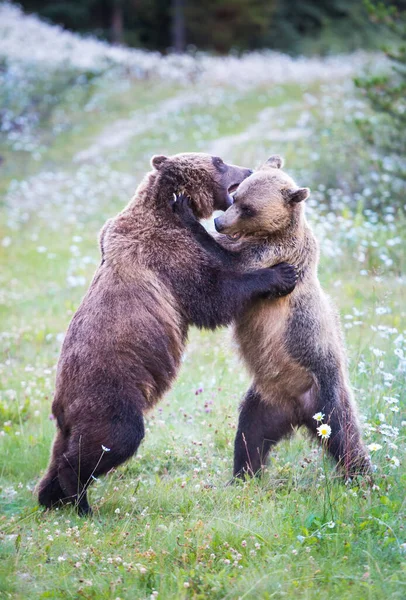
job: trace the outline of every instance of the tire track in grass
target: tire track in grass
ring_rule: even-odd
[[[161,103],[152,111],[142,110],[136,111],[131,117],[118,120],[108,127],[98,135],[94,141],[89,147],[78,152],[73,158],[74,163],[98,160],[104,152],[120,148],[129,142],[132,138],[145,133],[156,126],[160,122],[172,114],[178,112],[183,109],[202,102],[202,93],[194,91],[192,92],[184,92]]]
[[[259,138],[262,143],[269,140],[271,142],[280,141],[286,142],[295,141],[310,135],[310,130],[305,127],[287,127],[286,129],[274,128],[268,126],[272,119],[280,119],[282,115],[286,115],[303,110],[303,104],[296,102],[280,107],[268,107],[260,111],[257,115],[257,120],[247,128],[239,133],[222,137],[210,144],[207,150],[210,154],[218,155],[225,159],[234,154],[234,148],[240,149],[244,144],[251,143]]]

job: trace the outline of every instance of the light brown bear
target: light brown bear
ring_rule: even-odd
[[[319,254],[317,242],[305,218],[304,203],[310,193],[308,188],[300,188],[282,169],[282,158],[274,155],[258,170],[238,187],[231,207],[214,221],[216,230],[222,234],[214,241],[192,217],[182,196],[179,201],[183,204],[182,218],[202,245],[215,256],[228,260],[229,264],[244,270],[269,266],[285,261],[294,265],[298,273],[298,282],[291,295],[278,299],[255,298],[234,320],[234,333],[243,359],[253,377],[253,382],[242,403],[235,443],[234,476],[254,475],[262,470],[271,446],[303,425],[320,440],[318,428],[322,424],[313,417],[319,412],[332,432],[324,440],[329,451],[348,477],[370,469],[368,454],[361,439],[360,428],[348,377],[346,353],[338,315],[331,301],[323,291],[317,277]]]
[[[252,173],[249,169],[225,164],[220,158],[200,153],[186,153],[169,157],[157,156],[152,159],[152,169],[140,184],[133,199],[123,211],[105,225],[100,238],[102,261],[82,302],[71,322],[64,341],[57,369],[56,388],[52,409],[57,422],[57,432],[47,473],[39,484],[39,503],[48,508],[64,502],[75,502],[81,515],[90,512],[86,491],[93,478],[103,474],[127,460],[135,453],[144,435],[143,414],[155,405],[169,388],[178,372],[189,326],[212,328],[229,323],[254,298],[264,294],[278,295],[292,291],[296,278],[294,268],[288,265],[242,273],[221,259],[213,257],[202,248],[184,226],[171,205],[172,196],[181,189],[194,196],[193,211],[197,218],[209,217],[215,209],[225,210],[230,204],[230,191]]]

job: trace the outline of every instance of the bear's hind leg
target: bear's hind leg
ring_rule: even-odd
[[[329,380],[319,381],[319,391],[314,411],[306,416],[304,423],[312,434],[325,444],[329,452],[344,472],[346,477],[353,477],[360,474],[365,474],[369,472],[371,467],[369,456],[361,437],[360,427],[357,412],[352,400],[347,384],[337,380],[337,377],[331,376]],[[331,427],[330,437],[324,439],[319,435],[317,429],[321,425],[312,416],[319,411],[324,415],[323,422]]]
[[[71,440],[63,461],[59,468],[58,475],[61,486],[67,499],[76,505],[80,515],[85,515],[92,512],[87,499],[87,490],[93,479],[104,474],[123,463],[134,455],[144,436],[144,423],[142,414],[134,410],[123,410],[120,415],[115,416],[108,425],[104,424],[99,429],[96,436],[89,434],[76,434]],[[94,424],[96,431],[98,424]]]
[[[53,445],[51,460],[46,473],[38,485],[38,498],[39,504],[49,509],[63,502],[64,496],[65,495],[60,485],[58,477],[58,466],[62,458],[64,450],[67,445],[67,439],[62,433],[58,428]]]
[[[292,415],[281,405],[273,405],[262,398],[260,393],[252,385],[241,404],[238,427],[235,440],[234,451],[234,477],[243,477],[247,474],[253,476],[260,473],[265,463],[271,447],[276,444],[279,440],[292,432]]]
[[[46,508],[52,508],[63,503],[65,495],[60,485],[57,469],[53,464],[49,469],[45,477],[41,481],[38,490],[38,503]]]
[[[91,473],[88,472],[88,465],[93,462],[89,457],[94,455],[83,441],[84,436],[80,435],[78,436],[72,436],[69,441],[69,445],[60,462],[58,472],[58,478],[63,494],[65,503],[73,503],[77,506],[79,514],[88,514],[91,510],[87,500],[86,490],[91,480]],[[99,458],[103,453],[100,447]],[[94,464],[97,465],[97,458]]]

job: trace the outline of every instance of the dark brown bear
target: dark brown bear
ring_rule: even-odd
[[[300,188],[282,169],[282,159],[274,155],[259,170],[241,184],[235,194],[233,206],[215,220],[216,229],[223,234],[217,238],[221,246],[198,224],[188,210],[183,196],[179,202],[178,213],[207,250],[223,260],[229,259],[229,265],[243,270],[269,266],[286,261],[296,266],[299,277],[294,291],[287,297],[276,299],[256,298],[236,316],[234,327],[235,336],[242,358],[254,379],[242,403],[235,443],[234,476],[252,475],[261,471],[271,447],[282,438],[291,434],[296,427],[304,426],[320,440],[321,419],[328,427],[324,443],[347,477],[370,471],[370,463],[367,451],[362,441],[356,407],[349,382],[346,352],[338,315],[331,301],[321,288],[317,275],[319,254],[316,240],[305,218],[304,202],[310,194],[308,188]]]
[[[63,345],[57,370],[56,389],[52,410],[57,422],[57,432],[47,473],[39,484],[39,503],[49,508],[60,502],[75,502],[81,515],[90,512],[86,490],[93,477],[101,475],[130,458],[136,451],[144,435],[143,413],[152,407],[169,388],[178,371],[189,325],[211,328],[228,324],[253,298],[263,294],[280,295],[291,292],[297,279],[293,268],[285,264],[244,274],[239,273],[205,251],[184,226],[171,205],[172,196],[182,190],[193,197],[193,211],[197,218],[209,217],[215,208],[225,210],[231,201],[229,192],[252,172],[247,169],[225,164],[221,159],[206,154],[188,153],[171,157],[157,156],[152,159],[153,170],[142,181],[129,205],[117,216],[106,223],[101,234],[102,261],[86,295],[71,322]]]

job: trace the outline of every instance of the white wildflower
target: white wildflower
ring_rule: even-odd
[[[317,429],[318,435],[323,439],[329,439],[329,438],[331,434],[331,427],[327,424],[321,424]]]
[[[322,422],[325,416],[322,412],[319,412],[313,415],[313,419],[317,421],[318,422]]]

